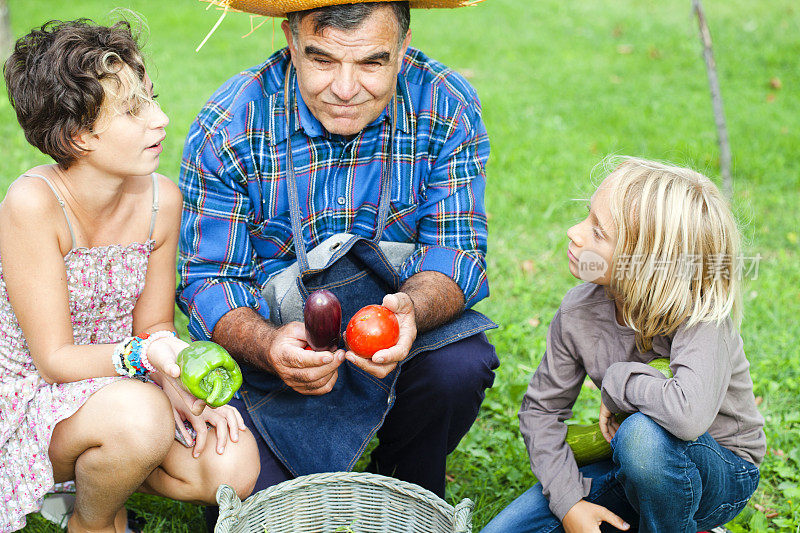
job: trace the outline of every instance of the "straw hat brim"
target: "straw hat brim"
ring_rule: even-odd
[[[285,17],[288,12],[301,11],[334,5],[354,3],[358,3],[366,0],[199,0],[229,9],[263,16],[278,17]],[[411,8],[454,8],[468,6],[476,4],[484,0],[410,0],[409,3]],[[390,0],[369,0],[373,1],[392,1]]]

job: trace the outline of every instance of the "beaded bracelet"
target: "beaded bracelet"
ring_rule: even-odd
[[[112,355],[112,363],[117,373],[124,376],[135,377],[140,378],[151,372],[156,370],[149,361],[147,355],[147,351],[152,342],[159,339],[171,336],[176,336],[175,332],[168,330],[164,330],[150,334],[146,333],[132,337],[128,337],[123,341],[117,344]]]

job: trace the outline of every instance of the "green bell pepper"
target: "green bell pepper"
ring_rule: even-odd
[[[203,400],[212,407],[218,407],[229,402],[232,397],[242,384],[243,379],[241,371],[237,363],[224,348],[215,343],[207,341],[198,341],[191,344],[177,355],[177,363],[181,370],[180,378],[186,389],[196,397]]]

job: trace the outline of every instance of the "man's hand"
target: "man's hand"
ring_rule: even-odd
[[[606,441],[610,443],[614,436],[620,425],[615,416],[601,401],[599,413],[599,424],[602,434]]]
[[[628,530],[630,526],[619,517],[603,506],[597,505],[584,500],[579,500],[567,513],[564,517],[562,524],[566,533],[600,533],[600,526],[604,521],[620,530]]]
[[[338,377],[338,368],[344,359],[344,351],[339,349],[335,352],[306,350],[307,343],[304,324],[300,322],[291,322],[277,329],[268,348],[266,355],[270,367],[275,374],[294,390],[304,395],[322,395],[331,391]]]
[[[213,331],[212,340],[227,349],[236,359],[277,376],[293,389],[302,394],[313,395],[321,395],[331,391],[338,376],[338,368],[344,359],[344,350],[318,352],[306,350],[307,342],[304,325],[300,322],[292,322],[278,328],[267,321],[252,309],[244,307],[231,310],[219,320]]]
[[[417,336],[417,331],[414,304],[407,294],[402,292],[386,295],[383,300],[382,305],[395,313],[399,324],[399,337],[397,343],[392,347],[377,351],[370,359],[358,356],[351,351],[347,352],[346,356],[349,361],[369,374],[382,379],[395,369],[397,365],[406,358]]]

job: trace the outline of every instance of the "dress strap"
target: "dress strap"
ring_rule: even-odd
[[[151,220],[149,233],[148,240],[151,240],[153,235],[156,220],[156,216],[159,209],[159,205],[158,201],[159,197],[158,178],[154,172],[151,176],[152,176],[152,187],[153,185]]]
[[[65,206],[65,203],[60,196],[56,189],[47,177],[39,174],[27,173],[22,175],[24,176],[37,177],[43,179],[51,190],[55,196],[64,213],[67,223],[71,238],[71,245],[70,249],[75,249],[75,239],[73,227],[72,225]]]

